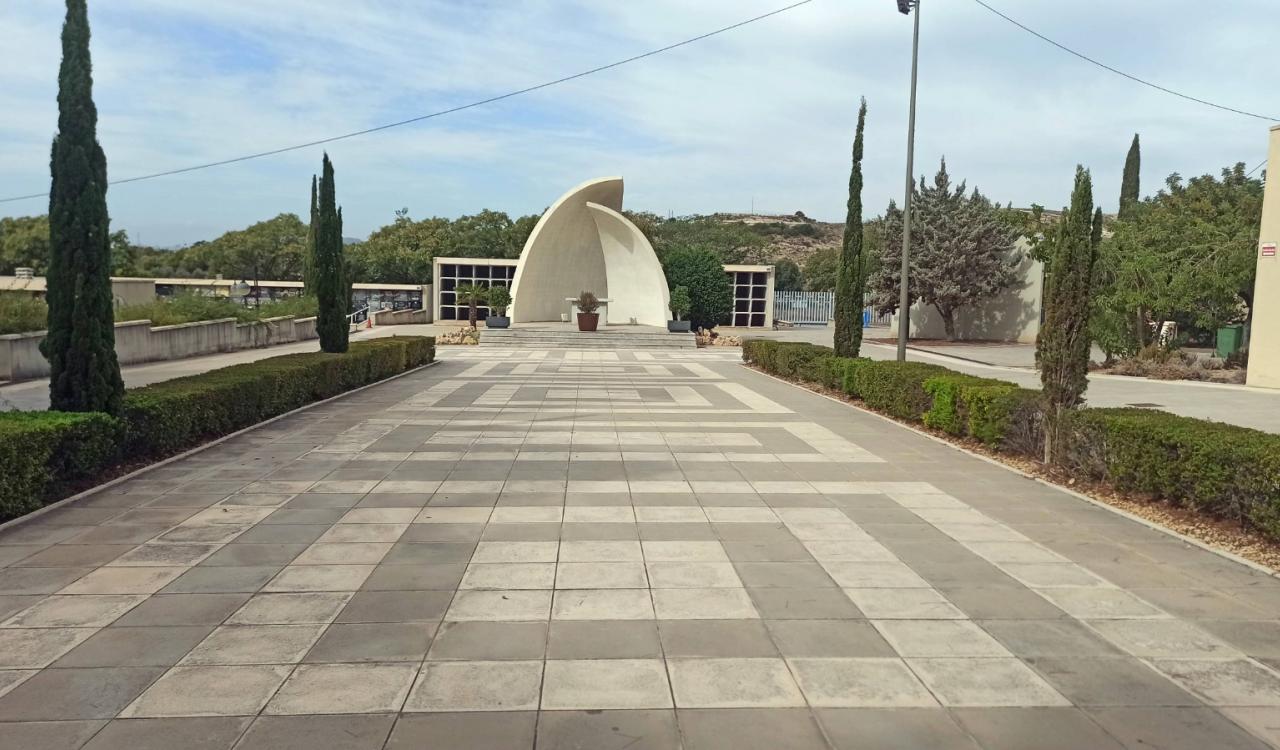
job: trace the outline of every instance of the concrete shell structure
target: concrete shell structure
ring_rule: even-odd
[[[621,214],[624,181],[618,176],[587,181],[566,193],[544,213],[523,248],[512,285],[513,303],[510,312],[513,323],[558,321],[569,308],[565,300],[587,290],[608,301],[606,309],[608,322],[663,326],[669,318],[669,292],[663,271],[650,243],[639,229]]]

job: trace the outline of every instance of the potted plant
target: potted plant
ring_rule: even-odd
[[[511,294],[506,286],[493,286],[488,289],[487,300],[492,313],[486,319],[486,327],[502,329],[510,327],[510,318],[506,316],[507,310],[511,303]]]
[[[591,291],[582,291],[575,302],[578,311],[576,317],[579,332],[592,332],[597,330],[599,319],[598,309],[600,304],[598,299]]]
[[[486,302],[489,289],[475,284],[458,285],[454,291],[457,303],[467,305],[469,309],[468,320],[472,329],[477,328],[478,306]]]
[[[691,301],[687,288],[683,286],[678,286],[671,292],[669,306],[674,319],[668,322],[667,327],[669,332],[691,332],[691,321],[681,319],[691,310]]]

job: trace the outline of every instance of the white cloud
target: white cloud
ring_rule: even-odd
[[[490,207],[515,214],[540,211],[566,188],[600,173],[627,176],[629,206],[666,214],[756,208],[841,219],[857,97],[869,98],[865,204],[872,215],[902,191],[910,24],[887,0],[817,0],[794,11],[670,53],[532,94],[411,126],[331,144],[349,234],[365,234],[407,205],[414,215],[455,215]],[[783,0],[653,0],[643,3],[590,3],[585,0],[220,0],[91,0],[97,104],[112,179],[185,166],[371,127],[556,78],[777,8]],[[944,153],[954,174],[1000,201],[1062,205],[1076,162],[1093,167],[1098,199],[1110,207],[1130,136],[1143,133],[1145,189],[1155,190],[1168,172],[1209,173],[1233,161],[1263,159],[1267,124],[1181,102],[1091,67],[1023,33],[969,1],[957,0],[924,8],[916,172],[931,173]],[[999,0],[996,5],[1066,44],[1161,83],[1243,108],[1273,106],[1265,63],[1280,23],[1269,0],[1210,5],[1191,0],[1163,2],[1158,24],[1141,4]],[[111,189],[114,223],[157,244],[193,241],[285,211],[303,212],[319,147],[257,161]],[[0,6],[8,63],[0,68],[0,196],[34,192],[47,185],[47,145],[56,125],[55,94],[62,2],[30,0]],[[0,205],[4,213],[36,213],[44,206],[40,200]]]

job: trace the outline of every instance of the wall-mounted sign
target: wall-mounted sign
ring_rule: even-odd
[[[1264,257],[1275,257],[1277,254],[1277,243],[1272,242],[1261,243],[1260,255]]]

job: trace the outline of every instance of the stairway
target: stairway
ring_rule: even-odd
[[[566,327],[539,326],[535,327],[516,326],[508,329],[481,329],[479,347],[503,347],[511,349],[579,349],[600,350],[671,349],[690,350],[698,348],[693,333],[671,333],[659,328],[643,326],[624,326],[608,327],[596,332],[582,332]]]

